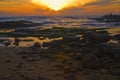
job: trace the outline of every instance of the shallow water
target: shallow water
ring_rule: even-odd
[[[28,47],[33,45],[35,45],[33,44],[37,42],[41,44],[41,46],[42,48],[42,44],[45,42],[52,42],[50,41],[62,39],[61,37],[59,38],[55,38],[51,39],[47,38],[44,39],[40,39],[36,37],[30,37],[20,38],[16,38],[20,40],[19,45],[17,46],[15,44],[15,38],[13,37],[0,37],[0,39],[9,39],[11,41],[9,46],[8,47]],[[2,45],[1,46],[2,48]],[[4,45],[3,44],[3,46],[4,46]]]
[[[109,29],[108,32],[112,34],[115,34],[120,32],[120,22],[111,22],[107,23],[103,22],[99,22],[95,20],[85,17],[73,16],[51,16],[53,17],[49,16],[31,16],[27,17],[23,16],[25,17],[0,17],[0,21],[14,21],[25,20],[35,22],[35,23],[39,23],[40,25],[41,26],[27,27],[27,29],[34,29],[32,30],[36,29],[47,28],[58,27],[73,28],[104,28],[102,27],[113,28],[114,26],[114,29]],[[49,42],[53,40],[56,40],[56,38],[55,39],[51,39],[45,38],[46,39],[41,39],[37,37],[31,37],[19,38],[19,35],[18,38],[20,40],[19,45],[21,47],[25,47],[32,46],[35,42],[39,42],[42,45],[43,42]],[[2,37],[1,35],[0,39],[4,39],[5,38],[10,40],[10,42],[11,40],[10,47],[15,46],[15,38],[13,37]],[[0,30],[0,32],[4,33],[15,32],[13,31],[17,29],[10,29],[7,30],[3,29],[5,30]],[[17,32],[20,34],[25,34],[22,32]],[[26,35],[26,33],[28,34],[30,33],[25,32]],[[61,39],[62,38],[57,38],[57,39]],[[19,28],[17,27],[18,30]]]

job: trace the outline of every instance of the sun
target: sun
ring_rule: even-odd
[[[42,8],[44,9],[48,8],[52,10],[57,11],[61,10],[65,8],[79,7],[80,7],[86,4],[87,3],[89,3],[97,0],[31,0],[32,2],[33,3],[38,5]]]
[[[66,7],[70,2],[70,0],[32,0],[33,3],[46,6],[47,7],[50,9],[57,11],[62,9]]]

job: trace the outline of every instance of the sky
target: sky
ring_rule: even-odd
[[[61,9],[56,11],[50,8],[50,6],[46,4],[42,3],[42,1],[46,1],[44,0],[0,0],[0,16],[41,16],[45,15],[49,16],[56,15],[79,15],[77,16],[82,15],[101,15],[110,13],[119,14],[120,12],[120,0],[62,0],[56,0],[58,1],[56,5],[61,2],[61,4],[60,4],[61,8]],[[47,0],[49,2],[47,3],[55,2],[55,0]],[[65,5],[61,5],[62,4],[64,4],[65,1],[68,2]],[[54,3],[53,6],[54,8]],[[63,3],[62,2],[63,1]]]

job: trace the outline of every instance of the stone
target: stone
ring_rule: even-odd
[[[113,57],[113,58],[115,61],[119,61],[120,63],[120,48],[113,48],[112,50],[111,48],[111,53]]]
[[[83,68],[96,69],[97,69],[101,68],[101,64],[99,58],[94,55],[89,53],[90,54],[85,54],[82,58],[82,64]]]
[[[119,75],[120,77],[120,64],[112,64],[114,65],[110,65],[108,69],[109,73],[115,75]]]
[[[95,75],[90,75],[86,78],[89,78],[86,80],[103,80],[100,75],[94,74]]]
[[[70,74],[70,75],[65,76],[65,80],[76,80],[76,78],[74,74]]]
[[[32,45],[31,47],[32,49],[41,48],[41,44],[39,42],[35,42],[37,43],[34,43],[33,47]]]
[[[79,42],[75,41],[77,42],[69,42],[67,45],[70,47],[79,47],[80,48],[84,46]]]
[[[60,45],[64,42],[61,40],[54,40],[50,42],[44,42],[42,46],[45,47],[49,47],[50,46],[55,47]]]
[[[113,40],[120,40],[120,34],[117,34],[113,36]]]
[[[68,42],[79,41],[80,39],[80,37],[74,36],[63,36],[63,41]]]
[[[89,41],[95,43],[105,43],[109,41],[110,41],[111,37],[107,32],[99,32],[87,31],[87,32],[83,34],[83,38],[87,41]]]
[[[92,50],[95,55],[99,57],[111,56],[111,53],[112,45],[107,43],[102,43],[100,44],[96,44]]]

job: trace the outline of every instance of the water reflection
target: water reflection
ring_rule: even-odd
[[[46,42],[50,42],[54,40],[58,40],[63,38],[55,38],[51,39],[47,38],[43,39],[42,37],[21,37],[23,38],[19,37],[0,37],[0,39],[3,39],[4,41],[0,43],[1,46],[5,46],[5,43],[3,43],[7,40],[9,40],[10,45],[7,47],[14,47],[12,46],[17,47],[27,47],[31,46],[37,42],[41,44],[41,47],[43,43]]]

